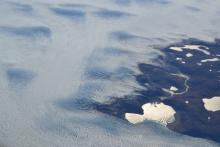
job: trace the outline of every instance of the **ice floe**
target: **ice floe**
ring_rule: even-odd
[[[171,47],[168,49],[174,50],[180,52],[182,52],[184,49],[189,50],[196,50],[202,52],[207,55],[210,55],[210,52],[206,50],[208,50],[208,48],[207,47],[198,45],[185,45],[182,47]]]
[[[220,109],[220,96],[214,96],[216,97],[208,98],[203,98],[203,101],[205,109],[209,111],[216,112],[214,111],[219,111]]]
[[[205,62],[212,62],[219,61],[219,58],[214,58],[210,59],[204,59],[200,61],[204,63]]]
[[[188,53],[187,52],[186,57],[192,57],[194,55],[192,53]]]
[[[179,61],[183,59],[178,57],[175,59]]]
[[[161,124],[165,126],[169,123],[172,123],[175,119],[174,114],[176,113],[174,109],[170,106],[166,105],[162,103],[152,104],[154,103],[147,103],[142,106],[143,111],[144,111],[143,115],[132,113],[127,113],[126,112],[125,117],[130,123],[135,124],[140,123],[146,120],[153,121]]]
[[[179,89],[173,86],[171,86],[170,89],[172,91],[177,91]]]
[[[170,47],[171,50],[173,50],[181,52],[184,50],[180,47]]]

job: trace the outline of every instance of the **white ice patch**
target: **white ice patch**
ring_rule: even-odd
[[[204,106],[207,111],[213,111],[211,112],[219,111],[220,109],[220,96],[214,96],[216,97],[208,98],[203,98],[203,100]]]
[[[204,63],[207,62],[214,62],[219,61],[219,58],[213,58],[211,59],[204,59],[200,61]]]
[[[187,52],[186,57],[192,57],[194,55],[192,53],[188,53]]]
[[[204,54],[206,54],[206,55],[210,55],[210,52],[209,51],[207,51],[208,49],[207,47],[204,46],[200,46],[200,45],[185,45],[183,48],[183,49],[196,50],[204,53]],[[201,47],[205,48],[205,49],[201,49]],[[206,50],[205,50],[206,49]]]
[[[179,95],[183,94],[187,92],[189,88],[188,83],[189,77],[185,75],[181,74],[171,74],[185,79],[184,83],[183,83],[185,87],[185,90],[180,92],[175,92],[178,91],[178,88],[177,88],[173,86],[170,87],[170,89],[164,88],[162,88],[163,91],[171,94],[171,96],[175,95]]]
[[[125,114],[125,118],[131,123],[135,124],[140,123],[146,120],[151,121],[153,121],[161,124],[165,126],[169,123],[172,123],[175,119],[174,114],[176,113],[174,109],[170,106],[166,105],[162,103],[155,104],[149,103],[142,105],[143,112],[144,110],[143,115],[131,113],[127,113]]]
[[[176,59],[177,61],[181,61],[183,59],[178,57]]]
[[[202,63],[197,63],[198,66],[202,66]]]
[[[180,47],[170,47],[171,50],[176,50],[174,51],[182,52],[184,50]]]
[[[185,49],[186,50],[196,50],[202,52],[207,55],[210,55],[210,52],[206,50],[208,50],[208,48],[207,47],[198,45],[185,45],[182,47],[171,47],[168,49],[174,50],[180,52],[181,52]],[[205,49],[200,48],[202,47]],[[190,54],[189,56],[191,56]]]
[[[177,91],[179,89],[173,86],[171,86],[170,89],[172,91]]]

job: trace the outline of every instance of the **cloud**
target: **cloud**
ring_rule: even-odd
[[[131,14],[125,12],[113,10],[102,9],[104,10],[100,10],[96,12],[94,12],[95,15],[101,18],[106,19],[110,19],[121,18],[131,16]]]
[[[51,30],[49,28],[42,26],[34,26],[32,27],[28,26],[20,27],[4,26],[0,26],[0,33],[3,33],[9,35],[13,35],[23,37],[35,38],[36,37],[50,37],[51,35]]]
[[[134,126],[123,119],[114,116],[124,115],[124,112],[142,112],[141,107],[147,96],[153,96],[157,91],[141,93],[139,99],[133,99],[144,86],[137,83],[135,75],[141,74],[139,63],[154,65],[163,64],[164,54],[158,48],[178,41],[184,38],[193,37],[205,40],[211,40],[220,34],[219,25],[210,24],[210,20],[217,20],[217,16],[219,1],[210,1],[208,6],[201,2],[178,1],[170,0],[171,4],[164,1],[143,1],[139,0],[121,1],[103,0],[85,0],[81,1],[75,0],[40,0],[36,1],[30,0],[23,0],[21,6],[0,4],[0,93],[1,97],[0,108],[0,142],[9,147],[50,146],[120,146],[192,146],[219,146],[209,141],[178,134],[156,124],[148,122]],[[200,12],[190,17],[191,11],[186,11],[185,5],[197,7],[203,7]],[[25,83],[22,88],[15,86],[19,83]],[[112,105],[107,105],[115,99],[118,100]],[[33,15],[22,15],[32,11]],[[15,2],[21,4],[20,0],[12,0]],[[159,97],[148,101],[159,100]],[[167,78],[172,82],[172,76]],[[162,80],[161,85],[167,85]],[[213,30],[213,34],[206,30]],[[160,74],[159,70],[154,74]],[[124,99],[124,95],[130,95]],[[182,88],[177,86],[180,91]]]
[[[77,19],[81,19],[85,17],[86,13],[84,11],[80,10],[69,9],[59,8],[51,8],[51,9],[55,14],[69,18],[74,20]]]
[[[12,85],[25,85],[29,83],[34,77],[34,73],[30,71],[22,69],[16,68],[10,68],[6,71],[7,77],[9,81]]]

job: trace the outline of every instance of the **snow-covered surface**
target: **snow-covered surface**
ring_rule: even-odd
[[[173,46],[175,47],[171,47],[168,49],[174,50],[180,52],[182,52],[184,50],[196,50],[201,52],[207,55],[210,55],[210,52],[209,52],[207,47],[202,46],[198,45],[185,45],[181,47],[177,47]],[[190,57],[193,55],[189,54],[188,54],[187,58],[189,56]]]
[[[174,86],[171,86],[170,89],[172,91],[177,91],[179,89]]]
[[[214,96],[216,97],[208,98],[203,98],[203,100],[204,106],[207,111],[214,111],[212,112],[219,111],[220,109],[220,96]]]
[[[205,62],[212,62],[219,61],[219,58],[214,58],[210,59],[204,59],[200,61],[204,63]]]
[[[175,51],[182,52],[184,50],[180,47],[170,47],[170,49]]]
[[[194,55],[192,53],[188,53],[187,52],[186,57],[192,57]]]
[[[177,57],[176,60],[178,61],[182,60],[182,58]]]
[[[166,126],[169,123],[173,122],[175,119],[174,114],[176,113],[174,109],[171,107],[162,103],[155,104],[149,103],[142,105],[143,113],[143,115],[138,114],[128,113],[125,114],[125,118],[131,123],[135,124],[140,123],[146,120],[150,121],[154,121]]]

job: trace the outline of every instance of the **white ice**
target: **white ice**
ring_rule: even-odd
[[[220,109],[220,97],[218,96],[214,96],[216,97],[208,98],[203,98],[203,100],[204,106],[207,111],[213,111],[211,112],[219,111]]]

